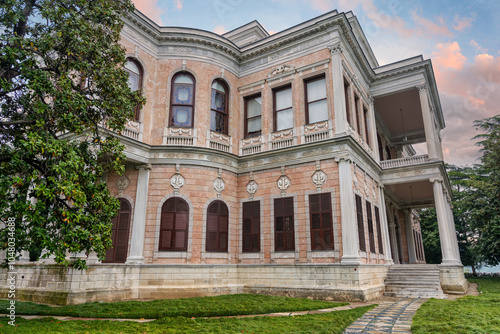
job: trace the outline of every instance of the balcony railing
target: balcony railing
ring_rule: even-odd
[[[383,161],[380,162],[382,169],[398,168],[399,167],[409,166],[421,164],[430,161],[428,155],[417,155],[419,156],[415,156],[404,158],[394,159]]]

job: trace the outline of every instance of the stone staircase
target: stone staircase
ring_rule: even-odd
[[[419,264],[394,265],[390,267],[385,280],[385,296],[396,297],[412,297],[433,298],[444,299],[446,296],[441,289],[439,269],[438,265]]]

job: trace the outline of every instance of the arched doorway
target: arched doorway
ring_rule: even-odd
[[[112,246],[106,252],[106,257],[104,263],[123,263],[126,261],[128,248],[129,230],[130,225],[131,209],[130,203],[126,199],[120,198],[120,209],[117,216],[112,219]]]

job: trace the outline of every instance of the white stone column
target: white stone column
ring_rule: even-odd
[[[126,262],[129,263],[144,263],[144,256],[145,230],[148,194],[149,176],[151,166],[150,164],[146,164],[135,167],[139,170],[135,203],[133,224],[132,229],[130,252]]]
[[[390,242],[389,237],[390,239],[387,217],[387,210],[383,188],[385,186],[381,185],[379,187],[380,206],[381,210],[380,215],[382,216],[380,217],[382,225],[382,235],[384,252],[386,261],[390,264],[394,264],[392,257]]]
[[[357,264],[361,263],[361,258],[359,254],[359,248],[358,231],[355,216],[355,212],[351,163],[350,159],[346,157],[336,157],[336,161],[338,162],[339,169],[341,216],[342,240],[343,255],[341,261],[342,264]]]
[[[340,42],[336,44],[329,47],[331,52],[332,68],[332,74],[334,102],[335,131],[335,134],[346,133],[348,125],[347,121],[346,104],[344,92],[344,80],[343,75],[341,55],[343,51]]]
[[[435,201],[435,205],[438,223],[440,241],[442,253],[442,264],[449,265],[461,265],[460,257],[457,258],[458,246],[454,227],[452,225],[455,223],[449,218],[450,214],[447,207],[447,202],[444,194],[442,185],[443,179],[439,178],[434,178],[429,180],[433,185],[433,189]]]
[[[406,236],[409,261],[410,264],[417,264],[416,247],[414,238],[413,227],[412,218],[411,214],[411,210],[404,210],[405,224]]]
[[[396,230],[395,225],[395,221],[391,220],[389,223],[389,227],[391,242],[391,251],[393,255],[393,257],[394,263],[398,264],[402,262],[400,261],[399,256],[399,251],[398,247]]]
[[[369,108],[368,112],[369,118],[367,122],[369,125],[370,129],[369,134],[370,138],[370,142],[373,153],[373,157],[376,162],[380,164],[379,146],[378,148],[377,132],[376,121],[374,105],[374,99],[370,94],[369,99]]]
[[[456,246],[453,249],[455,255],[455,259],[457,259],[461,262],[460,252],[459,251],[458,242],[455,223],[452,208],[452,203],[451,198],[449,194],[445,194],[445,205],[447,210],[448,216],[448,221],[452,223],[450,227],[452,234],[454,242],[452,244]]]
[[[419,91],[419,95],[422,112],[425,134],[428,153],[430,159],[439,159],[439,155],[437,151],[437,143],[438,139],[436,134],[436,130],[434,124],[433,118],[431,114],[431,110],[429,102],[428,93],[428,86],[424,84],[416,87]]]

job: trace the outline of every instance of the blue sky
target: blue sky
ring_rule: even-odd
[[[476,163],[480,154],[472,139],[477,134],[472,121],[499,114],[500,98],[500,1],[482,0],[471,1],[455,0],[423,1],[387,0],[189,0],[134,0],[136,7],[161,26],[177,26],[197,28],[222,34],[256,19],[271,33],[275,33],[332,10],[351,11],[356,15],[380,64],[385,64],[421,54],[432,60],[447,126],[442,132],[445,162],[462,165]]]

